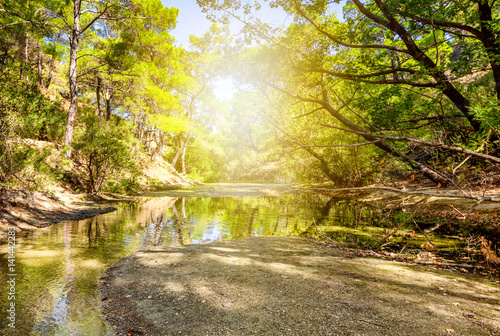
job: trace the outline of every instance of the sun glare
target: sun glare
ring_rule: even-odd
[[[213,87],[213,92],[217,99],[222,100],[228,100],[232,99],[233,95],[236,90],[236,87],[234,82],[232,78],[220,78],[215,81]]]

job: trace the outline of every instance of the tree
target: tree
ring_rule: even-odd
[[[498,163],[498,158],[493,155],[484,156],[473,148],[468,149],[470,136],[463,137],[461,146],[455,146],[461,123],[460,118],[465,118],[471,129],[470,134],[481,137],[484,129],[490,128],[476,111],[481,111],[484,98],[478,99],[471,103],[467,86],[459,83],[458,78],[465,75],[457,69],[467,61],[467,70],[475,72],[484,71],[484,66],[489,64],[496,88],[495,70],[499,46],[492,42],[498,31],[494,15],[497,4],[485,1],[464,3],[456,1],[446,2],[427,2],[423,5],[394,0],[383,2],[379,0],[362,2],[355,0],[344,8],[345,22],[339,22],[329,10],[327,1],[269,1],[270,7],[280,7],[294,16],[294,23],[287,29],[285,34],[275,33],[257,20],[245,19],[236,12],[242,7],[246,18],[251,11],[251,6],[237,1],[231,3],[212,0],[199,2],[212,10],[220,10],[247,23],[246,30],[258,37],[271,42],[271,48],[262,47],[261,59],[251,65],[262,74],[257,80],[276,90],[305,104],[312,104],[331,115],[341,126],[324,124],[324,126],[360,135],[364,139],[419,171],[437,183],[447,184],[451,179],[428,164],[425,160],[414,158],[408,147],[401,147],[399,143],[404,142],[451,153],[466,153],[480,159]],[[447,121],[446,135],[442,141],[425,141],[402,134],[391,136],[382,131],[379,125],[373,123],[373,109],[369,109],[366,115],[355,109],[376,90],[388,92],[395,84],[423,96],[428,96],[437,106],[420,120],[438,122]],[[333,88],[340,81],[354,81],[359,95],[349,96]],[[464,55],[454,58],[454,46],[461,44],[461,50],[472,50],[471,56],[467,60]],[[493,96],[492,91],[482,90],[489,99]],[[451,104],[441,101],[440,95],[445,96]],[[272,66],[264,66],[258,62],[272,63]],[[414,105],[425,105],[423,99]],[[441,115],[432,115],[440,108]],[[350,110],[351,117],[346,117],[346,110]],[[406,110],[405,116],[412,113]],[[474,36],[465,35],[467,31]]]
[[[84,33],[90,29],[99,19],[103,18],[108,10],[112,7],[117,5],[117,3],[107,3],[78,0],[73,0],[73,6],[68,6],[61,7],[61,11],[57,13],[59,18],[63,21],[69,33],[70,38],[69,53],[69,60],[68,73],[70,93],[70,104],[68,109],[68,113],[64,141],[64,145],[68,147],[65,157],[70,158],[72,150],[71,145],[73,136],[74,124],[78,106],[78,94],[77,67],[78,51],[80,40],[84,37]]]
[[[28,85],[33,79],[34,72],[32,66],[37,58],[38,68],[38,80],[41,80],[41,55],[43,50],[44,44],[43,38],[54,33],[55,30],[52,24],[53,18],[51,14],[51,9],[56,8],[62,4],[59,0],[47,1],[0,1],[0,34],[1,50],[0,63],[4,68],[8,68],[13,65],[10,61],[18,61],[19,76],[24,78]]]
[[[105,182],[108,180],[111,173],[117,175],[124,171],[129,172],[134,172],[134,163],[131,159],[130,149],[126,144],[133,144],[132,134],[129,124],[119,120],[111,122],[99,122],[98,117],[94,114],[87,114],[82,117],[85,127],[84,133],[78,137],[74,147],[79,156],[76,159],[84,169],[85,173],[84,179],[87,185],[87,191],[93,194],[100,193]]]
[[[159,1],[155,1],[151,2],[140,0],[131,1],[125,5],[119,1],[109,1],[105,2],[89,0],[90,1],[78,0],[74,0],[72,6],[69,5],[61,8],[57,15],[63,22],[69,33],[70,38],[69,49],[69,67],[70,105],[68,111],[68,116],[64,144],[68,146],[67,157],[71,157],[71,146],[75,117],[77,112],[78,102],[78,79],[80,75],[77,72],[78,52],[81,40],[86,38],[85,34],[92,31],[98,25],[104,26],[107,21],[119,21],[134,22],[128,27],[136,25],[139,27],[139,32],[145,36],[150,35],[159,35],[167,29],[171,28],[175,20],[177,11],[164,8]],[[149,26],[141,21],[147,21],[153,24]],[[149,54],[150,58],[155,56]]]
[[[188,85],[185,85],[179,92],[181,108],[178,112],[178,117],[188,120],[191,127],[181,130],[176,136],[173,142],[177,144],[177,149],[171,163],[175,168],[180,157],[181,160],[181,170],[182,174],[186,174],[186,163],[185,161],[186,153],[190,140],[196,140],[195,137],[203,137],[204,133],[209,132],[212,117],[217,104],[210,86],[220,71],[222,57],[222,48],[229,43],[230,39],[227,27],[222,28],[213,23],[208,32],[201,37],[190,36],[190,50],[183,52],[181,59],[185,72],[189,79]]]

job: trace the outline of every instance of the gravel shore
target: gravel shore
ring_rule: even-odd
[[[99,284],[103,312],[119,335],[387,335],[500,335],[500,287],[487,281],[423,267],[410,266],[386,260],[354,257],[343,250],[298,237],[262,237],[137,252],[121,260],[106,271]]]

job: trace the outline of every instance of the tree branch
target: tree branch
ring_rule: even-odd
[[[459,153],[463,153],[479,158],[500,164],[500,158],[493,156],[485,154],[479,153],[457,146],[446,145],[446,144],[436,142],[432,142],[416,139],[405,137],[399,137],[383,135],[372,134],[367,132],[357,131],[328,124],[320,123],[320,125],[327,127],[365,136],[369,136],[374,138],[378,138],[382,140],[387,140],[403,142],[409,142],[418,144],[423,146],[439,148],[441,149]]]
[[[83,73],[78,75],[77,78],[81,77],[87,74],[92,72],[93,71],[102,67],[106,65],[105,64],[101,64],[103,65],[100,65],[96,67],[92,68],[89,70]]]
[[[310,69],[309,71],[313,72],[317,72],[329,74],[339,77],[344,76],[348,76],[353,78],[354,79],[361,79],[379,76],[390,74],[396,74],[400,72],[404,72],[408,73],[413,74],[417,73],[417,71],[413,69],[407,68],[398,68],[396,69],[391,69],[368,74],[351,74],[335,72],[330,70],[320,69]]]
[[[416,123],[420,121],[431,121],[433,122],[438,121],[444,119],[452,119],[455,117],[449,116],[433,116],[429,117],[425,117],[407,120],[398,121],[392,122],[389,124],[383,124],[379,126],[384,126],[400,124],[409,123]],[[460,117],[464,117],[462,116],[457,116]]]
[[[92,54],[84,54],[79,56],[78,55],[77,60],[83,57],[90,56],[95,57],[99,57],[99,56]]]
[[[389,74],[392,74],[400,72],[417,73],[417,71],[410,69],[406,68],[397,69],[382,71],[370,74],[353,74],[338,72],[322,69],[310,69],[307,71],[322,73],[330,75],[336,77],[354,81],[367,83],[374,84],[404,84],[416,87],[435,87],[439,84],[435,83],[423,83],[405,80],[403,79],[394,79],[372,80],[367,80],[363,78],[367,78]]]
[[[334,36],[318,26],[300,7],[300,5],[296,4],[296,8],[299,14],[315,27],[314,28],[334,42],[338,44],[348,48],[363,49],[385,49],[405,53],[409,53],[408,50],[394,46],[378,44],[373,44],[361,45],[348,43],[340,40]]]
[[[82,34],[89,28],[106,13],[108,9],[115,6],[114,4],[110,4],[112,5],[107,5],[102,11],[102,12],[95,17],[82,29],[81,29],[79,33]]]
[[[463,24],[454,22],[429,19],[421,17],[414,15],[408,15],[408,17],[418,22],[445,27],[449,27],[456,28],[461,30],[466,31],[474,35],[475,38],[481,39],[482,36],[481,31],[473,27]]]
[[[361,13],[373,21],[387,28],[389,28],[390,24],[390,22],[369,11],[359,0],[352,0]]]
[[[301,115],[293,117],[293,119],[295,119],[307,116],[312,114],[318,111],[323,109],[323,107],[318,107],[320,108],[317,108],[311,111]]]
[[[302,145],[302,147],[356,147],[368,145],[377,143],[383,141],[383,139],[381,139],[377,140],[368,142],[352,144],[341,144],[323,145]]]
[[[5,26],[0,27],[0,30],[4,29],[10,26],[20,24],[25,24],[30,22],[32,21],[26,21],[22,22],[16,22],[3,25]]]
[[[433,88],[439,86],[439,84],[437,83],[422,83],[409,81],[401,80],[393,80],[389,79],[379,80],[370,80],[358,79],[354,79],[354,81],[356,81],[371,84],[383,84],[400,85],[398,84],[409,85],[415,87],[424,87]]]

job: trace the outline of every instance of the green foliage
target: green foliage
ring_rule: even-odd
[[[247,4],[243,1],[198,0],[208,13],[229,12],[247,22],[252,29],[244,30],[248,37],[267,40],[265,45],[250,48],[238,70],[253,85],[262,87],[277,111],[269,114],[279,143],[288,151],[289,163],[300,160],[301,165],[294,169],[298,176],[310,179],[322,174],[335,181],[355,183],[360,179],[367,183],[378,169],[392,168],[369,164],[381,154],[372,147],[377,147],[437,183],[448,183],[447,178],[437,172],[448,172],[462,160],[460,150],[437,148],[439,144],[452,145],[495,153],[492,143],[489,151],[473,140],[483,136],[482,129],[496,129],[500,122],[498,105],[500,73],[489,70],[498,68],[500,51],[498,41],[498,3],[467,1],[400,0],[347,2],[344,8],[344,21],[337,20],[325,1],[307,1],[263,0],[272,7],[280,7],[294,17],[294,22],[284,29],[273,30],[258,20],[258,3]],[[392,141],[374,141],[380,134],[394,136]],[[374,145],[352,150],[352,145],[366,141]],[[364,132],[361,136],[342,134],[339,128],[355,133]],[[497,141],[498,135],[492,136],[491,141]],[[268,94],[275,89],[279,95]],[[326,130],[318,125],[334,128]],[[491,10],[492,20],[487,18]]]
[[[401,224],[408,220],[408,219],[411,215],[411,214],[403,212],[397,212],[394,216],[394,222],[397,224]]]
[[[219,180],[222,171],[221,166],[224,166],[224,164],[216,154],[212,151],[208,149],[202,148],[193,148],[186,152],[186,161],[189,165],[188,178],[201,182],[215,182]]]
[[[138,176],[135,172],[131,177],[122,179],[117,182],[110,181],[104,188],[105,191],[116,193],[134,194],[140,190],[140,185],[137,179]]]
[[[3,143],[0,147],[0,185],[7,187],[21,187],[33,190],[36,190],[42,182],[38,178],[38,173],[42,173],[48,170],[45,160],[50,153],[46,149],[40,152],[33,148],[19,141],[11,140],[7,143]]]
[[[29,138],[37,140],[45,140],[52,141],[60,139],[63,133],[65,118],[65,114],[60,107],[60,103],[56,102],[52,102],[41,93],[36,85],[27,85],[20,80],[14,81],[3,82],[2,90],[0,90],[0,114],[7,123],[6,127],[12,129],[13,135],[22,138]]]
[[[158,128],[165,133],[171,133],[178,134],[182,132],[187,132],[191,131],[192,127],[191,127],[189,119],[181,117],[175,116],[169,116],[161,114],[155,114],[149,116],[148,121],[151,125],[153,125]]]
[[[128,124],[122,120],[116,118],[108,122],[101,120],[92,112],[87,111],[81,119],[81,127],[76,134],[74,148],[79,162],[85,169],[85,177],[88,193],[98,193],[102,191],[102,187],[112,178],[119,181],[120,186],[129,191],[134,188],[134,181],[128,177],[129,182],[119,180],[125,179],[124,172],[130,171],[134,172],[135,164],[131,152],[131,147],[136,143]]]
[[[346,2],[343,21],[336,18],[327,0],[301,1],[274,0],[248,1],[197,0],[211,17],[215,17],[213,10],[222,10],[249,22],[242,30],[243,40],[236,41],[227,28],[213,25],[205,35],[191,38],[190,51],[179,47],[170,33],[175,27],[178,9],[165,7],[160,0],[102,1],[82,1],[81,28],[90,27],[79,35],[77,74],[78,106],[75,151],[76,167],[89,192],[134,192],[138,187],[131,150],[135,143],[134,134],[151,157],[163,155],[190,177],[204,181],[227,179],[298,179],[321,182],[328,179],[339,185],[358,185],[380,179],[378,172],[403,172],[424,165],[443,172],[464,159],[462,153],[451,153],[433,143],[451,144],[492,154],[500,125],[500,108],[497,90],[500,76],[492,71],[498,63],[499,2],[481,2],[493,12],[492,20],[480,20],[481,1],[387,0],[383,6],[378,1]],[[25,139],[61,142],[67,114],[42,94],[49,86],[67,99],[68,40],[76,2],[56,0],[4,2],[0,18],[0,176],[2,182],[36,180],[36,172],[56,176],[62,174],[45,164],[49,155],[39,142],[26,143]],[[214,97],[210,86],[218,77],[237,76],[245,82],[233,101],[225,106]],[[264,2],[272,8],[281,8],[294,18],[292,25],[274,29],[258,19],[258,10]],[[399,137],[399,140],[374,141],[374,137],[359,134],[360,130]],[[401,138],[422,139],[432,144],[426,147]],[[399,164],[388,159],[389,155],[400,158]],[[494,143],[483,145],[485,137]],[[367,15],[369,10],[380,19]]]
[[[500,130],[499,125],[500,127],[500,103],[498,100],[488,99],[487,97],[483,97],[483,103],[481,105],[472,107],[472,110],[475,114],[475,116],[482,124],[485,129],[495,129]]]
[[[35,85],[27,85],[24,81],[13,79],[2,83],[2,90],[0,90],[0,183],[11,186],[18,185],[34,189],[38,188],[43,182],[40,178],[40,174],[50,174],[50,168],[46,163],[46,159],[50,154],[50,149],[41,143],[37,145],[36,140],[53,141],[58,139],[62,136],[65,116],[57,102],[52,102],[43,95]]]

